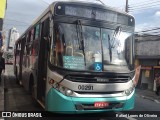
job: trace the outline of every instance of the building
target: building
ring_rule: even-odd
[[[2,49],[3,44],[3,40],[4,36],[3,38],[4,35],[2,30],[3,28],[3,21],[5,14],[6,7],[7,5],[7,1],[5,0],[0,0],[0,49]]]
[[[139,78],[138,86],[136,87],[143,89],[147,89],[155,91],[155,81],[154,81],[157,74],[159,74],[160,76],[160,46],[159,48],[160,42],[160,36],[156,35],[149,35],[145,34],[143,35],[135,35],[135,51],[136,59],[135,64],[137,65],[141,65],[142,68],[141,69],[140,80]]]
[[[18,30],[14,27],[9,30],[8,40],[6,42],[6,51],[12,51],[14,47],[15,41],[19,38],[19,34]]]
[[[2,31],[3,27],[3,20],[5,15],[6,5],[7,4],[6,0],[0,0],[0,31]]]

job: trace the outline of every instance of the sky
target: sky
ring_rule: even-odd
[[[53,2],[55,0],[7,0],[8,4],[7,3],[7,8],[4,21],[4,30],[7,32],[10,28],[15,27],[19,30],[20,34],[22,34],[35,19],[47,8],[49,4]],[[135,17],[136,25],[136,31],[140,31],[151,28],[160,27],[160,0],[128,0],[129,8],[129,14],[133,15]],[[126,0],[101,0],[102,2],[108,6],[113,7],[120,10],[124,11],[125,9]],[[87,0],[88,1],[93,2],[93,1],[98,3],[101,4],[98,0]],[[77,1],[75,0],[69,0],[72,1]]]

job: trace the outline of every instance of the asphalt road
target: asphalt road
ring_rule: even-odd
[[[136,95],[135,104],[135,108],[131,111],[160,111],[160,103],[156,103],[155,101],[150,101],[152,100],[145,99],[141,97],[138,97],[138,95]]]
[[[143,117],[152,114],[154,113],[152,113],[146,112],[149,111],[160,111],[160,103],[156,103],[156,102],[141,98],[136,95],[135,108],[131,111],[135,111],[128,114],[127,113],[119,112],[119,116],[118,118],[114,117],[111,118],[111,116],[115,116],[116,115],[114,112],[110,113],[94,114],[76,115],[69,115],[51,114],[52,117],[46,118],[37,118],[38,120],[45,119],[49,120],[54,119],[63,120],[67,119],[68,120],[75,120],[73,119],[80,120],[84,120],[88,119],[97,120],[110,120],[115,119],[122,120],[126,119],[133,120],[142,120],[140,119],[148,120],[146,119],[153,120],[159,119],[154,117],[155,118]],[[31,111],[33,112],[44,111],[40,106],[34,103],[31,97],[28,92],[24,90],[24,88],[16,84],[15,78],[13,74],[13,68],[10,64],[9,66],[6,66],[6,76],[7,76],[4,83],[4,105],[5,111],[14,111],[20,112]],[[21,118],[5,118],[5,120],[16,120],[23,119]],[[160,112],[153,112],[156,114],[154,115],[160,114]],[[141,118],[139,117],[140,113],[141,114],[144,116]],[[24,119],[28,120],[29,118],[22,118]],[[32,118],[33,120],[36,118]],[[136,116],[137,114],[138,116],[138,117]]]

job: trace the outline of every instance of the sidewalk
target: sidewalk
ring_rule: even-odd
[[[5,75],[6,74],[2,73],[2,80],[0,84],[0,111],[4,111],[4,79]]]
[[[160,96],[157,96],[154,91],[148,90],[143,90],[136,88],[136,95],[137,95],[145,99],[148,99],[157,103],[160,103]]]
[[[2,80],[0,86],[0,111],[4,111],[4,76],[6,75],[2,74]],[[3,120],[3,118],[1,116],[1,112],[0,114],[0,119]]]

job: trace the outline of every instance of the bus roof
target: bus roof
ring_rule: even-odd
[[[35,24],[36,26],[36,23],[40,21],[44,15],[45,16],[48,12],[52,12],[53,13],[54,11],[54,7],[52,6],[56,6],[58,4],[64,4],[77,5],[77,4],[79,5],[86,6],[94,8],[94,7],[96,8],[109,10],[114,11],[118,13],[119,13],[130,16],[134,18],[133,16],[125,12],[115,8],[109,7],[111,6],[104,5],[97,3],[90,2],[80,1],[55,1],[49,5],[47,9],[46,7],[46,9],[39,17],[35,19],[32,23],[25,31],[19,38],[22,38],[29,29],[30,31],[30,27],[31,29]],[[17,42],[20,40],[18,39],[16,42]]]
[[[78,1],[57,1],[53,2],[50,6],[57,5],[55,4],[61,3],[68,4],[77,5],[78,4],[84,6],[93,7],[103,9],[105,9],[117,12],[118,13],[124,14],[130,16],[134,17],[132,15],[126,12],[116,8],[110,6],[97,3],[92,2]]]

